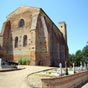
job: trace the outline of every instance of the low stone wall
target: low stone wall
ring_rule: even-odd
[[[74,88],[80,85],[86,81],[88,80],[88,71],[83,71],[85,72],[76,73],[73,75],[62,76],[57,78],[46,78],[42,79],[42,88]]]

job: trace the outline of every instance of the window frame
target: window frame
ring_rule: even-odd
[[[18,48],[18,37],[16,36],[15,38],[15,42],[14,47],[17,48]]]
[[[23,38],[23,47],[26,47],[27,45],[27,35],[24,35]]]
[[[18,25],[19,29],[20,28],[24,27],[25,23],[24,19],[20,19]]]

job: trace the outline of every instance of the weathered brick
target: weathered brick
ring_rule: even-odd
[[[63,67],[65,62],[68,58],[68,50],[67,41],[66,24],[64,22],[60,22],[60,31],[57,27],[41,8],[30,7],[22,6],[7,16],[7,18],[6,22],[3,23],[3,26],[2,31],[0,35],[0,44],[1,48],[0,49],[2,54],[4,53],[4,56],[2,55],[0,53],[0,57],[5,58],[8,58],[8,60],[15,61],[17,62],[19,59],[20,58],[30,58],[31,60],[30,64],[33,65],[39,65],[54,66],[58,66],[61,61]],[[27,46],[24,47],[23,44],[24,41],[27,42]],[[27,40],[22,39],[26,35],[27,36]],[[24,23],[23,23],[19,21],[24,20]],[[15,39],[17,36],[18,40]],[[14,46],[18,45],[17,46],[17,47]],[[4,60],[6,59],[2,59]]]

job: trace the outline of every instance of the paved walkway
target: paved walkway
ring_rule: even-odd
[[[24,66],[26,69],[16,71],[4,72],[0,72],[0,88],[30,88],[27,84],[26,79],[27,75],[31,73],[43,70],[48,69],[50,69],[50,67],[45,67],[31,66]]]

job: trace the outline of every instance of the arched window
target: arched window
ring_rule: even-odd
[[[19,27],[23,27],[25,23],[24,20],[25,19],[20,19],[19,24],[18,23]]]
[[[23,47],[27,46],[27,35],[24,35],[23,40]]]
[[[18,37],[15,37],[15,48],[19,47],[18,46]]]

